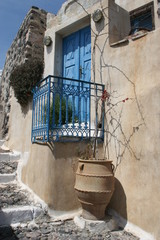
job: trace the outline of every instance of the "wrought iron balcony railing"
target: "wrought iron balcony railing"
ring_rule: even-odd
[[[101,97],[104,90],[104,85],[78,80],[53,76],[48,76],[39,82],[33,91],[33,101],[32,124],[32,142],[37,142],[66,141],[74,141],[79,140],[86,139],[97,136],[103,139],[103,135],[104,117],[102,113],[101,117],[101,126],[98,130],[98,135],[95,134],[95,125],[98,121],[98,117],[96,113],[96,101]]]

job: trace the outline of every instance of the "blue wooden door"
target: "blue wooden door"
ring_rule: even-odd
[[[67,78],[70,78],[77,79],[85,81],[90,82],[91,78],[91,34],[90,27],[85,27],[85,28],[78,31],[68,36],[63,39],[63,76]],[[74,100],[75,110],[75,116],[82,119],[79,119],[80,122],[86,122],[90,119],[89,118],[90,100],[88,96],[86,100],[86,96],[81,96],[81,98],[77,95]],[[78,87],[79,82],[75,82],[74,85]],[[85,88],[85,85],[82,86]]]
[[[91,65],[91,34],[90,27],[86,27],[86,28],[80,30],[68,36],[63,39],[63,76],[67,78],[79,79],[82,80],[86,81],[90,81]]]

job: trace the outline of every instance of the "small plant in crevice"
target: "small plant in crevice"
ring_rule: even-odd
[[[33,57],[31,60],[24,63],[16,67],[11,73],[10,78],[10,86],[12,86],[16,98],[19,104],[23,107],[25,107],[31,99],[32,97],[32,90],[36,83],[40,81],[42,77],[44,66],[42,61],[37,59],[33,59]]]

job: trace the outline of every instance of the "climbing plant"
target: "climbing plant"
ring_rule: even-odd
[[[15,96],[16,97],[19,104],[23,107],[27,105],[29,101],[32,97],[32,90],[33,88],[36,84],[42,78],[43,70],[44,66],[42,61],[35,59],[32,58],[31,60],[24,63],[20,65],[15,67],[10,76],[10,85],[13,88]]]
[[[136,90],[136,84],[132,76],[127,76],[127,68],[121,69],[118,65],[114,65],[109,59],[107,59],[105,50],[109,42],[109,35],[107,27],[111,20],[108,15],[108,7],[105,6],[101,0],[99,1],[101,9],[103,16],[102,21],[95,23],[95,27],[91,27],[92,43],[92,78],[91,80],[94,84],[97,80],[97,77],[99,77],[99,83],[105,83],[105,91],[103,92],[101,97],[97,97],[95,88],[94,100],[95,104],[95,110],[98,120],[98,124],[95,123],[95,138],[92,149],[93,153],[93,158],[98,159],[98,143],[97,139],[98,133],[98,129],[101,124],[102,110],[104,115],[105,120],[104,133],[104,158],[110,159],[114,159],[115,165],[115,172],[127,152],[131,155],[137,160],[140,160],[140,154],[136,152],[132,144],[132,140],[135,134],[139,131],[142,126],[145,126],[145,121],[140,103],[138,97]],[[132,105],[136,109],[137,115],[137,119],[130,122],[130,127],[128,128],[125,127],[126,123],[125,109]],[[91,15],[84,6],[79,0],[75,0],[76,4],[80,6],[89,17]],[[130,90],[130,92],[124,92],[120,86],[120,81],[123,81],[123,85],[128,87]],[[118,73],[119,77],[118,80],[113,77],[114,76],[113,72]],[[105,105],[102,108],[102,102]]]

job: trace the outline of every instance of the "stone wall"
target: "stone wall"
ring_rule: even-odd
[[[15,67],[24,63],[32,58],[43,60],[44,52],[43,42],[44,32],[46,28],[46,12],[36,7],[32,7],[29,11],[24,20],[17,34],[17,35],[8,51],[6,57],[5,65],[3,70],[1,82],[1,104],[4,110],[1,116],[1,137],[4,137],[8,132],[8,124],[10,108],[10,101],[11,93],[9,85],[10,74]]]

